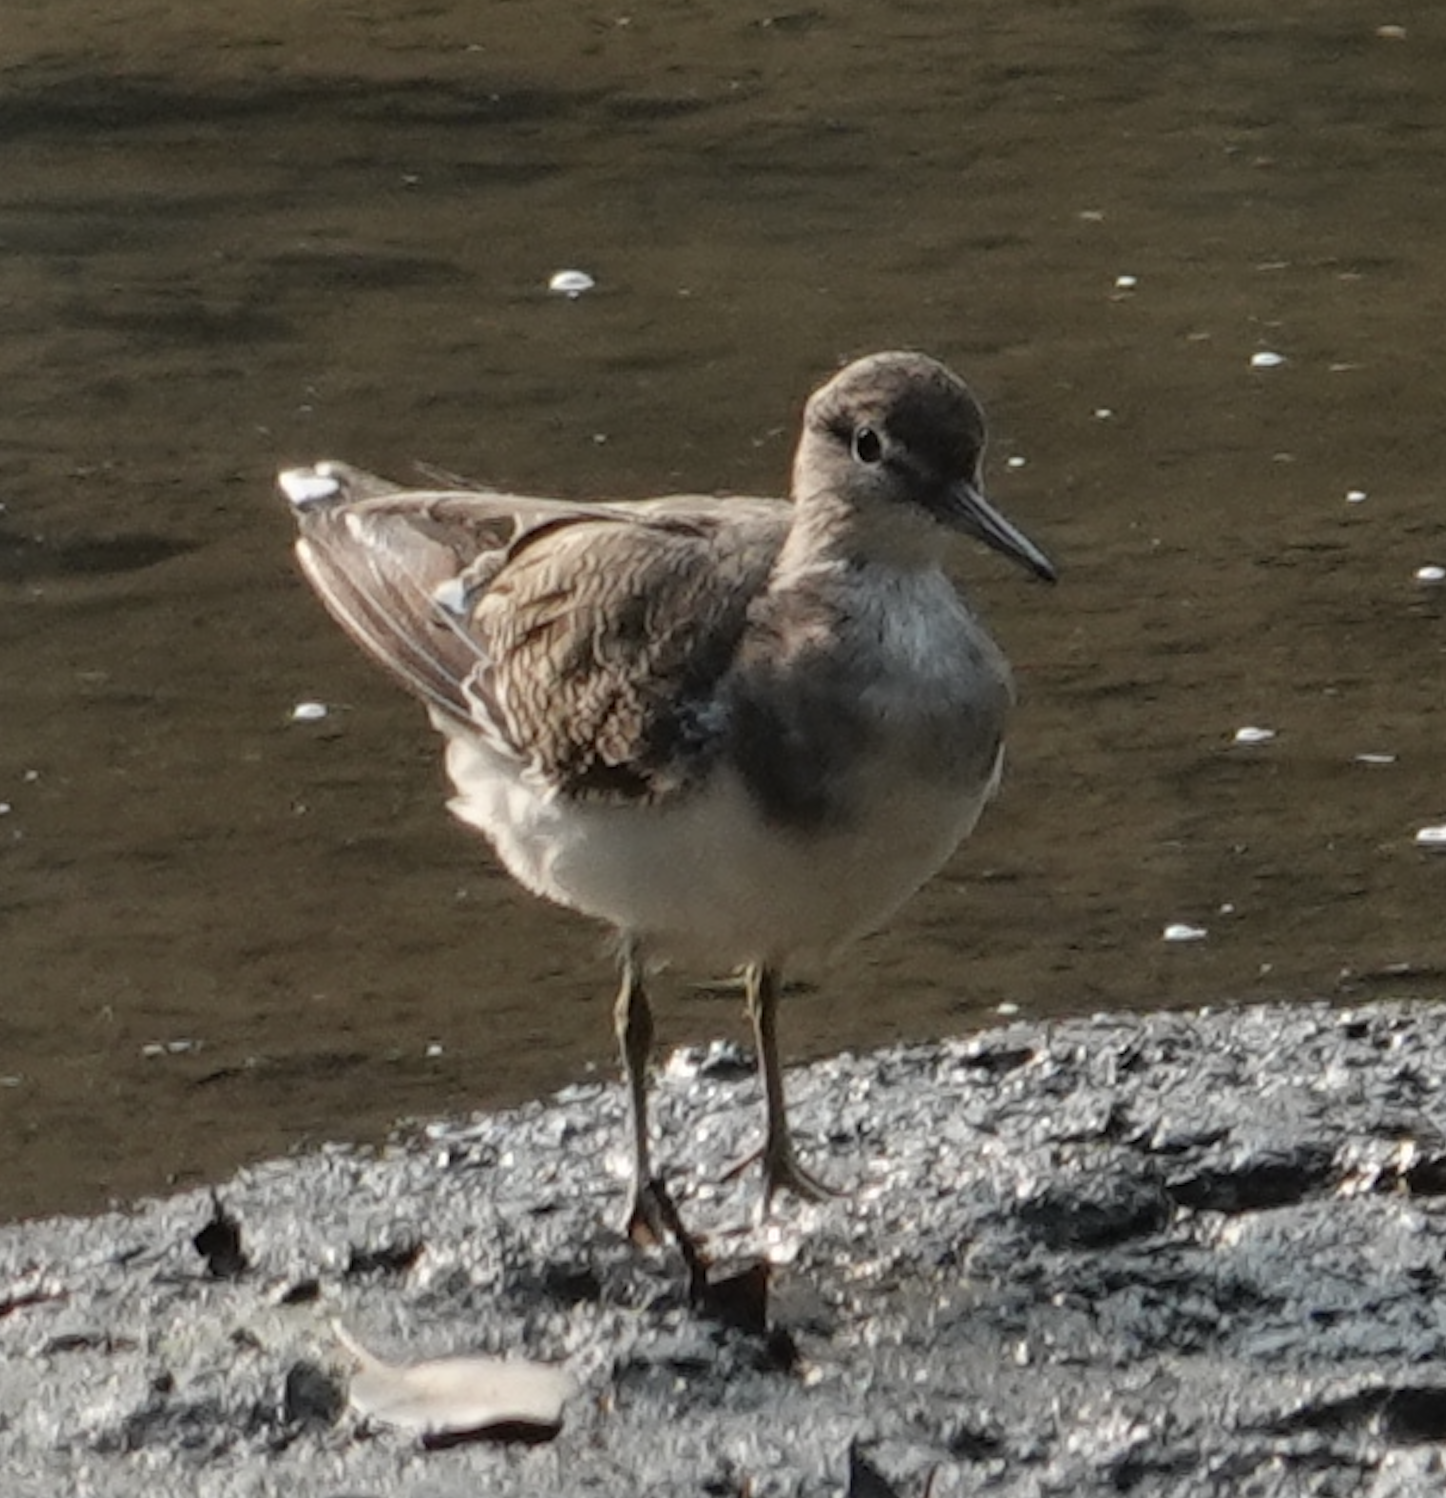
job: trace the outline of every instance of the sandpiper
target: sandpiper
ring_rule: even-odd
[[[645,984],[652,962],[675,959],[743,969],[766,1099],[764,1206],[780,1187],[810,1199],[828,1191],[796,1158],[787,1121],[775,1023],[781,971],[875,929],[946,862],[999,784],[1012,679],[1002,653],[941,568],[948,532],[965,532],[1052,582],[1053,564],[982,494],[983,412],[964,383],[941,363],[918,353],[886,352],[852,362],[809,398],[793,466],[791,500],[675,496],[638,502],[585,503],[458,488],[407,490],[335,461],[282,473],[279,484],[296,511],[300,565],[325,606],[354,640],[425,704],[444,741],[454,814],[486,835],[509,872],[531,891],[612,925],[620,935],[622,979],[614,1016],[631,1106],[633,1176],[626,1223],[633,1236],[663,1236],[663,1189],[651,1166],[646,1075],[654,1028]]]

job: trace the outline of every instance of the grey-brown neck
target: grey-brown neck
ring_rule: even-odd
[[[795,514],[775,569],[776,576],[823,567],[876,565],[911,572],[939,567],[944,539],[941,528],[927,515],[910,507],[900,511],[859,497],[824,481],[805,488],[795,484]]]

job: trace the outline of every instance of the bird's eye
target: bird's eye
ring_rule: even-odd
[[[853,454],[859,462],[872,466],[881,460],[883,453],[883,446],[880,438],[875,430],[868,426],[861,426],[855,432],[853,438]]]

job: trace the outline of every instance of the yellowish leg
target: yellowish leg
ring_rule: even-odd
[[[666,1236],[664,1220],[659,1208],[651,1163],[648,1113],[647,1072],[654,1036],[653,1019],[645,988],[641,958],[633,941],[624,941],[621,983],[614,1010],[615,1027],[629,1094],[629,1106],[633,1145],[633,1175],[624,1230],[635,1242],[663,1242]]]
[[[776,1017],[781,984],[778,972],[765,964],[750,964],[745,977],[748,1012],[753,1025],[766,1099],[766,1135],[762,1150],[734,1170],[740,1170],[755,1158],[761,1160],[764,1176],[764,1208],[766,1212],[777,1190],[786,1188],[804,1200],[820,1200],[837,1193],[801,1166],[795,1155],[787,1120],[782,1074],[778,1055]]]

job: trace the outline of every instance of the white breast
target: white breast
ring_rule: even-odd
[[[656,804],[568,800],[531,778],[518,762],[454,725],[435,720],[448,737],[447,768],[457,792],[450,805],[456,816],[487,834],[508,870],[530,890],[639,936],[652,950],[726,967],[754,960],[779,964],[822,954],[880,925],[945,862],[974,824],[997,783],[1000,757],[982,752],[960,754],[950,734],[977,744],[981,727],[989,737],[1008,697],[997,654],[941,575],[907,579],[889,591],[871,580],[853,620],[871,656],[866,699],[881,728],[867,757],[851,767],[846,783],[850,815],[822,830],[790,830],[768,823],[726,759],[697,790]],[[988,651],[988,673],[966,671],[960,653]]]
[[[882,787],[868,814],[846,830],[816,836],[780,831],[764,822],[737,777],[722,770],[697,792],[658,806],[563,801],[526,781],[479,742],[453,736],[446,763],[458,793],[449,804],[456,816],[487,834],[511,874],[536,893],[640,936],[652,951],[728,967],[757,959],[774,963],[821,955],[881,924],[940,867],[975,823],[993,783],[946,802],[912,784]]]

